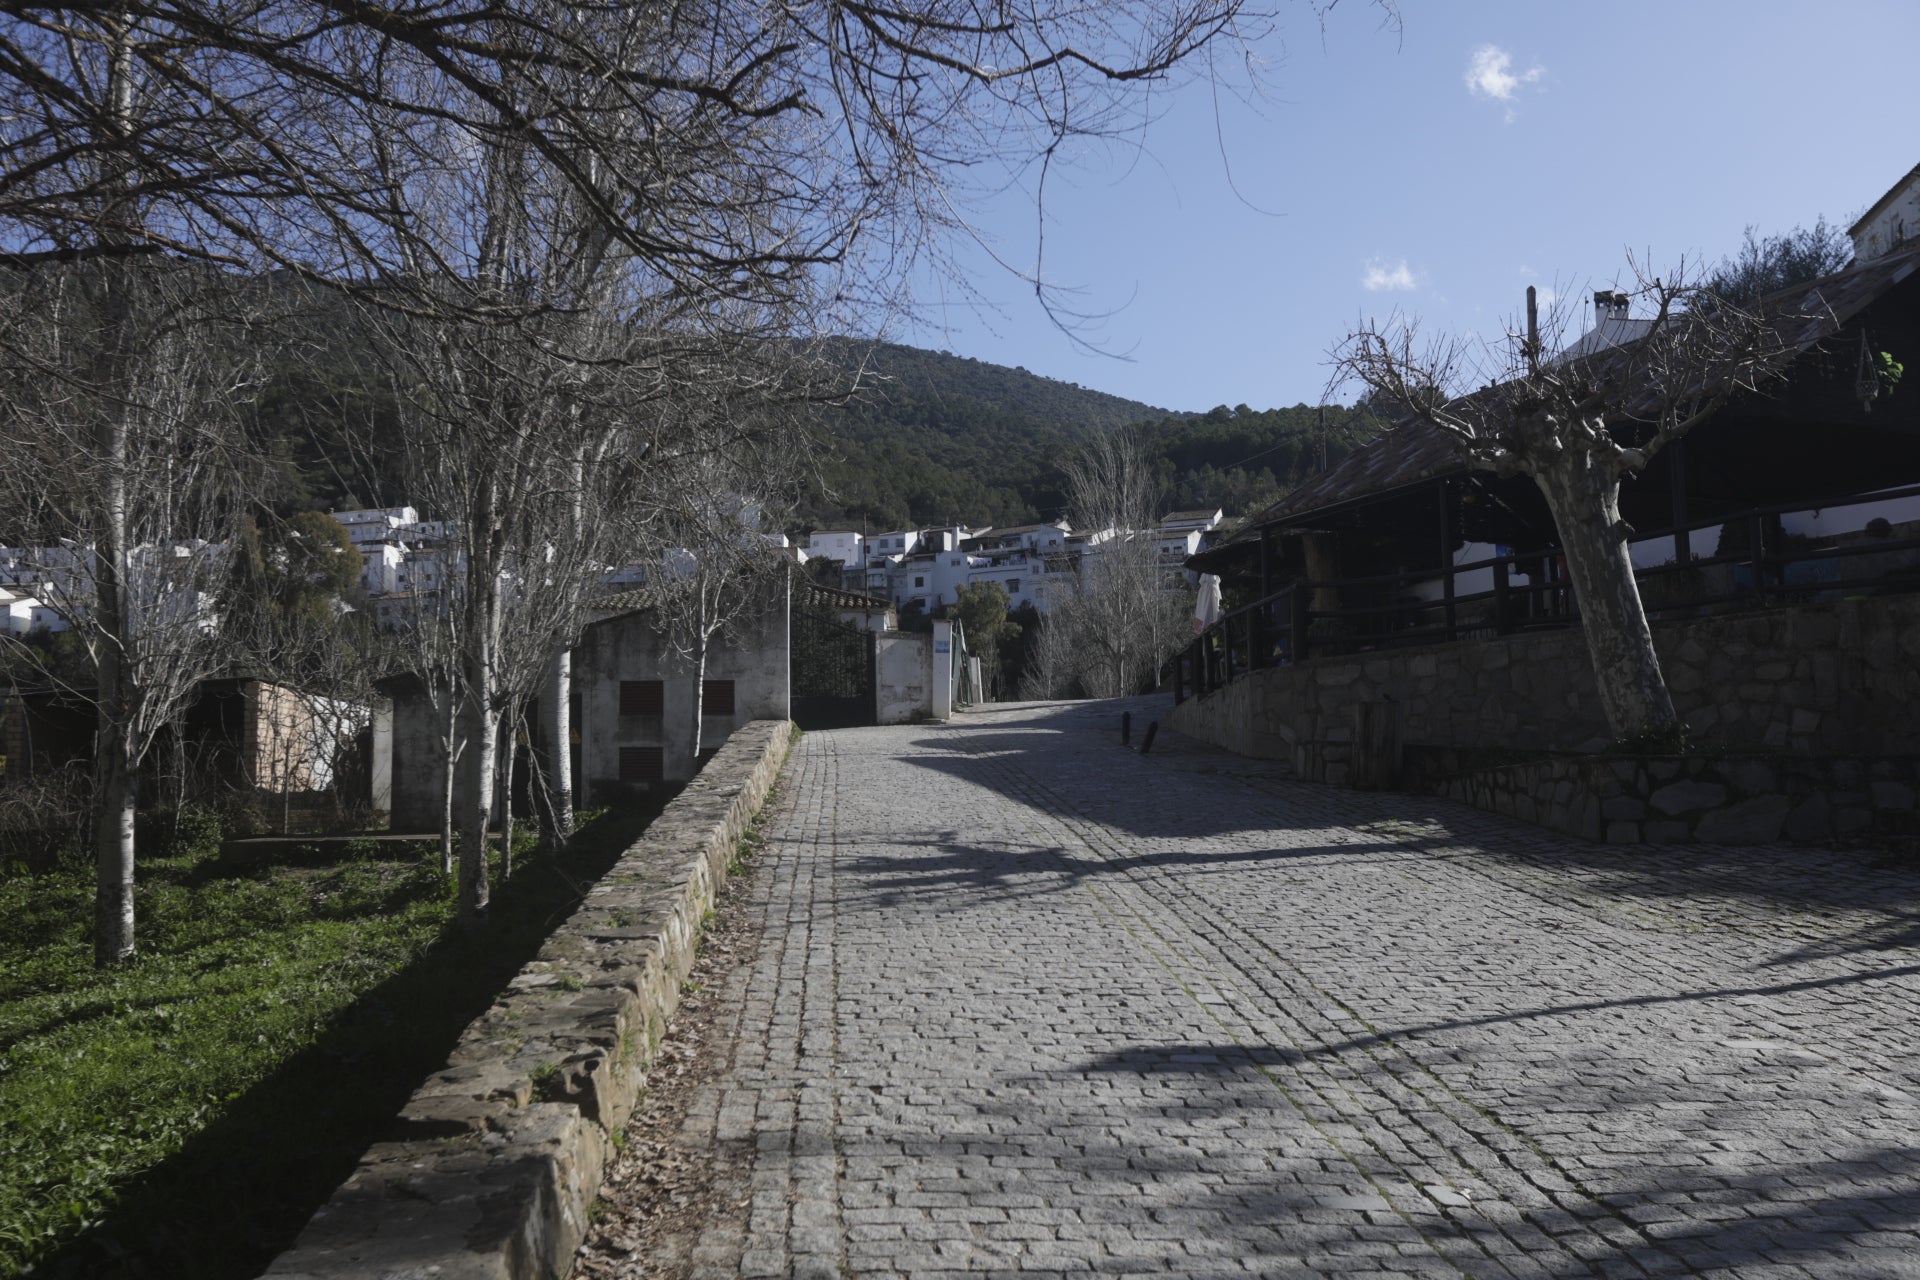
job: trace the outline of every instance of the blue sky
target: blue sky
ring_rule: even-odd
[[[1159,100],[1143,146],[1086,145],[1049,189],[1046,278],[1074,291],[1079,308],[1113,314],[1081,334],[1110,354],[1091,354],[1049,322],[1026,286],[994,267],[984,251],[961,245],[972,288],[995,305],[982,308],[938,278],[916,286],[924,319],[890,338],[1010,365],[1168,407],[1201,410],[1219,403],[1269,407],[1318,400],[1326,380],[1325,351],[1362,317],[1406,312],[1436,331],[1498,334],[1521,307],[1528,283],[1574,298],[1625,276],[1629,251],[1665,271],[1681,257],[1714,261],[1738,248],[1745,226],[1780,233],[1824,215],[1845,225],[1920,160],[1919,4],[1911,0],[1673,0],[1600,4],[1404,2],[1401,31],[1381,30],[1378,10],[1345,0],[1319,29],[1303,4],[1282,9],[1282,39],[1266,45],[1265,97],[1251,105],[1196,81]],[[975,225],[1002,255],[1032,263],[1033,202],[1017,191],[975,207]]]

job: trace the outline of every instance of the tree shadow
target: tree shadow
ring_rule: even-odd
[[[1101,861],[1111,867],[1254,863],[1368,852],[1391,857],[1445,858],[1474,870],[1498,875],[1504,867],[1545,873],[1591,895],[1668,906],[1709,919],[1722,909],[1868,914],[1868,922],[1832,921],[1847,937],[1782,955],[1780,964],[1821,955],[1895,949],[1920,943],[1920,877],[1876,851],[1792,846],[1600,845],[1435,797],[1350,790],[1292,780],[1279,765],[1264,773],[1251,761],[1173,736],[1179,763],[1118,745],[1118,708],[1133,700],[1117,700],[1089,710],[1067,710],[1060,704],[1015,708],[914,739],[908,762],[1000,793],[1013,801],[1087,820],[1143,841],[1242,839],[1270,830],[1287,832],[1290,842],[1316,832],[1323,838],[1297,847],[1243,849],[1220,855],[1152,850]],[[1195,763],[1211,755],[1228,762],[1214,772]]]
[[[885,843],[888,852],[842,855],[837,866],[851,878],[841,884],[837,904],[840,911],[895,907],[910,897],[959,893],[947,907],[954,912],[975,909],[984,898],[1009,902],[1035,899],[1056,894],[1101,877],[1151,869],[1176,868],[1194,875],[1225,874],[1243,866],[1336,856],[1348,864],[1367,864],[1370,854],[1404,854],[1405,845],[1380,843],[1207,851],[1172,849],[1125,856],[1086,856],[1060,845],[1033,845],[961,839],[957,831],[918,837],[876,832],[871,843]],[[848,843],[857,848],[869,843],[856,834]]]
[[[98,1219],[31,1269],[36,1280],[241,1280],[258,1275],[295,1237],[372,1144],[391,1135],[396,1116],[415,1088],[444,1063],[464,1028],[484,1010],[664,807],[664,794],[644,806],[610,812],[579,834],[571,851],[557,859],[529,858],[495,896],[490,921],[481,932],[466,934],[451,925],[420,956],[335,1015],[313,1043],[233,1100],[170,1157],[127,1181]]]
[[[1427,1204],[1426,1243],[1453,1241],[1474,1248],[1519,1215],[1530,1228],[1501,1247],[1525,1243],[1531,1271],[1556,1276],[1748,1274],[1743,1268],[1792,1269],[1791,1275],[1910,1276],[1920,1237],[1920,1146],[1861,1143],[1862,1149],[1843,1158],[1803,1154],[1804,1142],[1776,1130],[1766,1107],[1728,1100],[1725,1115],[1699,1114],[1687,1139],[1665,1142],[1649,1128],[1637,1140],[1661,1147],[1659,1161],[1636,1160],[1627,1137],[1598,1139],[1603,1162],[1590,1140],[1562,1145],[1551,1132],[1535,1139],[1542,1177],[1519,1185],[1526,1195],[1494,1195],[1499,1209],[1489,1216],[1486,1196]],[[1265,1091],[1274,1130],[1285,1134],[1296,1096],[1312,1089],[1290,1075],[1309,1058],[1297,1050],[1226,1043],[1133,1044],[1093,1056],[1077,1066],[1077,1074],[1188,1077],[1177,1094],[1150,1093],[1138,1112],[1143,1123],[1164,1122],[1176,1102],[1195,1119],[1244,1117],[1262,1075],[1282,1087]],[[1554,1087],[1541,1095],[1574,1112],[1619,1116],[1644,1112],[1651,1126],[1674,1101],[1672,1089],[1653,1081],[1638,1092]],[[1402,1148],[1416,1163],[1403,1166],[1384,1156],[1398,1144],[1377,1148],[1343,1126],[1351,1154],[1362,1153],[1372,1184],[1418,1189],[1434,1156],[1444,1177],[1457,1173],[1435,1149]],[[1210,1204],[1215,1223],[1328,1206],[1323,1197],[1233,1192],[1186,1203],[1190,1211]],[[1361,1059],[1327,1082],[1345,1090],[1357,1081],[1393,1078],[1386,1064]],[[1508,1086],[1500,1088],[1502,1128],[1525,1133],[1529,1119]],[[1356,1226],[1381,1221],[1355,1202],[1335,1205]],[[1487,1162],[1519,1183],[1527,1169],[1489,1151]],[[1761,1155],[1744,1142],[1755,1127],[1774,1140],[1775,1155]],[[999,1133],[1020,1122],[1016,1105],[992,1108]],[[1029,1087],[1058,1084],[1076,1071],[1033,1076]],[[1573,1232],[1584,1233],[1576,1248],[1546,1247]],[[1593,1182],[1585,1191],[1562,1177],[1569,1170]],[[1480,1182],[1471,1167],[1457,1169],[1464,1185]],[[1383,1120],[1377,1113],[1350,1123],[1363,1127]],[[1565,1166],[1546,1148],[1564,1145]]]

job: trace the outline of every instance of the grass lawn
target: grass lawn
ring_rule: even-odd
[[[426,1074],[442,1064],[458,1036],[659,809],[601,814],[560,862],[523,858],[510,884],[496,888],[492,922],[471,937],[451,928],[452,891],[419,847],[365,846],[379,855],[320,867],[237,867],[210,856],[143,860],[139,871],[138,960],[105,974],[91,968],[92,876],[76,868],[0,880],[0,1276],[240,1279],[254,1276],[292,1239]]]

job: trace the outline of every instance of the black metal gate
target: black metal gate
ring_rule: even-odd
[[[793,720],[805,730],[873,725],[876,721],[876,636],[871,632],[842,622],[831,613],[808,608],[795,608],[792,614],[790,675]]]

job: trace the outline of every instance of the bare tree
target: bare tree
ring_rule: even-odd
[[[655,483],[665,483],[660,570],[649,594],[674,649],[690,663],[692,689],[691,750],[696,761],[701,753],[707,664],[713,639],[741,621],[768,607],[787,576],[787,563],[760,533],[764,503],[796,474],[793,449],[767,446],[780,428],[735,427],[724,409],[686,442],[691,447],[679,457],[667,460]]]
[[[1449,442],[1468,465],[1502,475],[1523,474],[1535,480],[1555,520],[1575,591],[1605,715],[1616,738],[1653,744],[1678,742],[1684,733],[1665,683],[1633,572],[1618,500],[1621,477],[1640,471],[1659,450],[1717,412],[1728,400],[1777,377],[1822,321],[1791,306],[1747,307],[1704,291],[1682,269],[1665,278],[1640,278],[1633,295],[1651,315],[1603,328],[1556,356],[1547,350],[1530,291],[1528,326],[1498,351],[1484,352],[1461,340],[1419,341],[1412,324],[1368,325],[1350,334],[1332,353],[1336,382],[1358,380]],[[1549,337],[1562,326],[1549,319]]]
[[[216,604],[228,574],[226,541],[238,512],[236,492],[244,450],[235,411],[256,381],[251,363],[235,354],[247,343],[247,327],[236,319],[232,285],[203,271],[168,264],[113,262],[43,267],[15,282],[7,344],[14,356],[0,380],[0,426],[9,465],[0,473],[9,517],[7,534],[41,559],[38,594],[81,637],[90,666],[98,725],[95,741],[96,962],[106,966],[131,957],[135,946],[133,876],[140,762],[157,734],[181,713],[200,680],[220,670],[224,659]]]
[[[1161,562],[1153,533],[1158,525],[1158,495],[1139,433],[1124,428],[1090,439],[1065,466],[1070,511],[1077,530],[1093,537],[1081,561],[1077,590],[1055,604],[1046,622],[1069,647],[1082,689],[1091,696],[1124,696],[1157,679],[1161,663],[1182,643],[1181,623],[1192,604],[1181,579]]]

